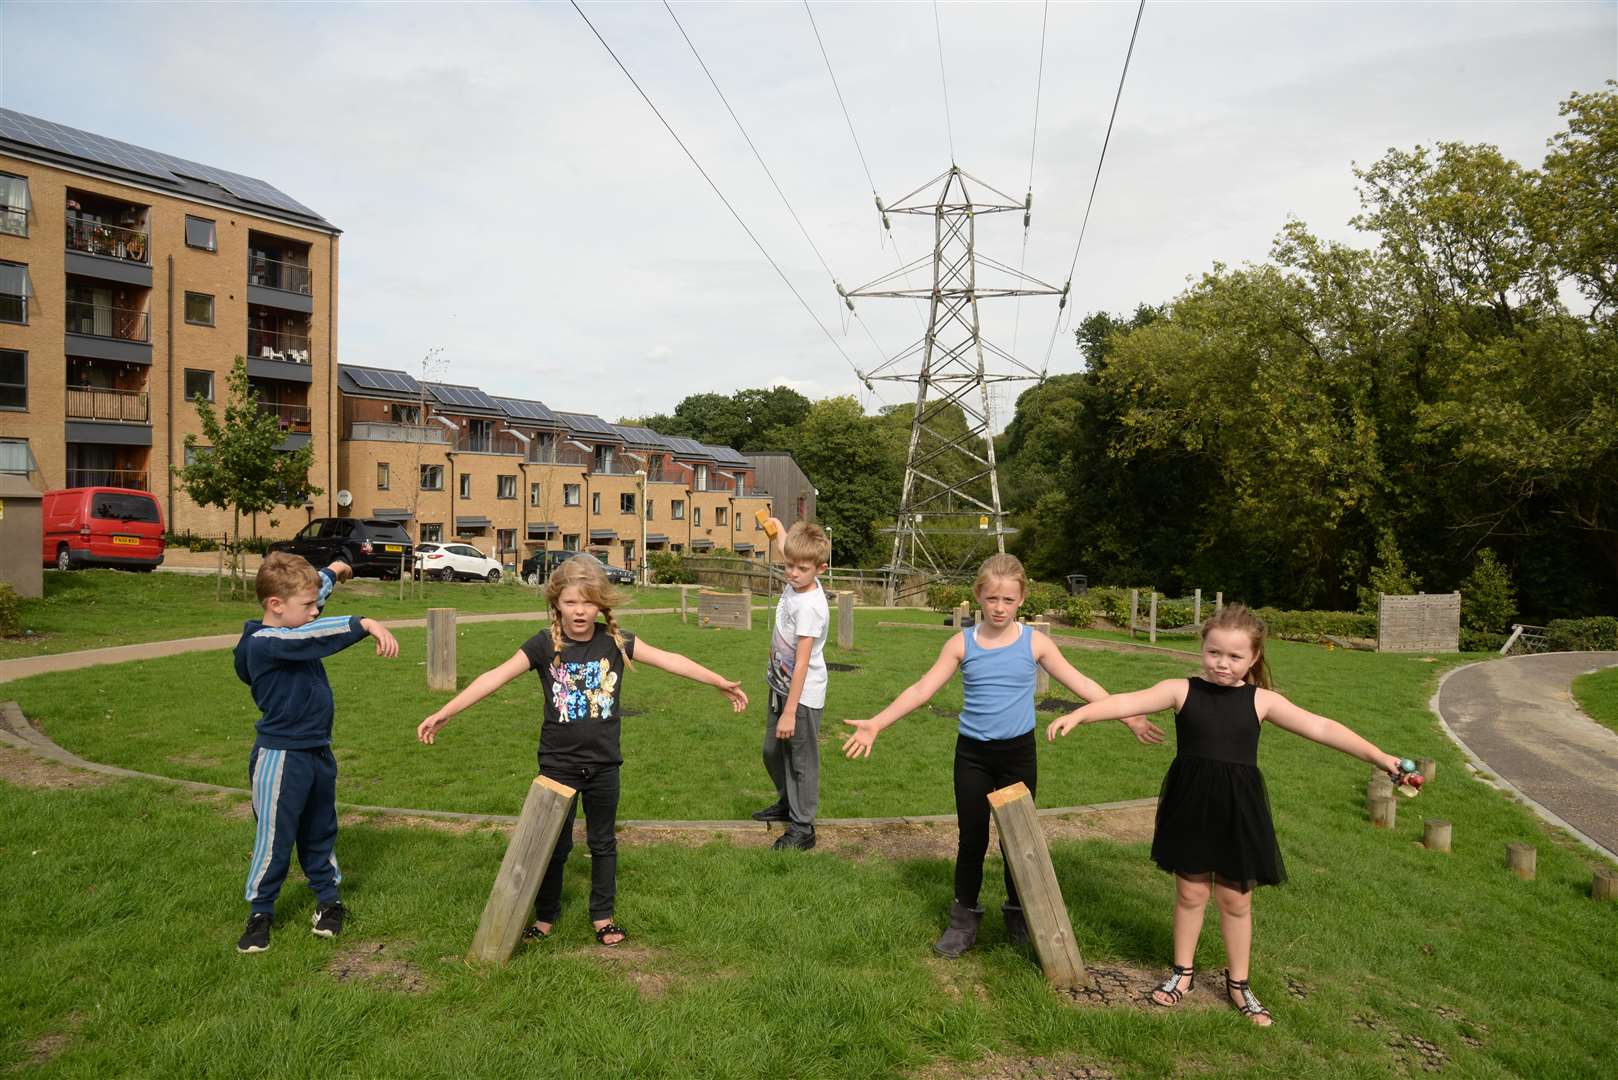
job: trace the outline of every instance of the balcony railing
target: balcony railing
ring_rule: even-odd
[[[70,214],[66,220],[66,247],[71,250],[147,264],[149,251],[148,236],[144,231],[74,217]]]
[[[482,434],[463,433],[456,441],[455,449],[460,452],[465,452],[520,456],[524,455],[526,451],[518,439],[506,432]]]
[[[66,331],[70,333],[144,343],[150,343],[149,318],[146,312],[100,305],[89,302],[69,300],[66,304]]]
[[[119,487],[144,491],[148,490],[148,473],[144,471],[94,468],[67,468],[66,473],[68,487],[90,487],[94,486]]]
[[[248,260],[248,280],[250,284],[308,295],[312,294],[312,275],[309,267],[305,265],[256,257],[250,254]]]
[[[110,421],[140,424],[150,424],[149,396],[147,392],[85,387],[68,387],[66,394],[66,415],[70,419]]]
[[[608,461],[592,461],[590,468],[591,472],[602,475],[631,476],[642,469],[641,464],[630,459],[616,457]]]
[[[413,443],[430,443],[445,444],[449,442],[448,431],[437,425],[419,425],[366,421],[354,421],[349,424],[345,438],[353,440]]]
[[[255,328],[248,328],[247,353],[248,358],[272,359],[306,364],[310,363],[310,340],[307,332],[289,331],[278,331]]]
[[[526,462],[537,464],[552,464],[587,469],[593,465],[593,459],[590,454],[572,447],[543,446],[533,441],[525,456]]]
[[[770,493],[766,490],[744,486],[737,491],[736,497],[741,498],[771,498]]]
[[[311,411],[309,406],[304,405],[258,402],[259,410],[276,418],[281,430],[306,433],[311,431]]]

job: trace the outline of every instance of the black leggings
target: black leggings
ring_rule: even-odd
[[[535,913],[537,921],[555,923],[560,913],[564,865],[572,848],[574,819],[581,803],[585,815],[592,884],[589,902],[590,915],[593,920],[613,918],[616,887],[616,815],[620,794],[620,766],[611,765],[598,767],[541,767],[541,774],[574,788],[578,793],[571,802],[555,848],[536,896]]]
[[[955,873],[955,898],[966,907],[976,907],[981,889],[991,814],[987,797],[990,792],[1020,781],[1027,786],[1031,794],[1037,793],[1037,744],[1034,730],[1023,735],[1003,740],[979,740],[963,735],[958,736],[954,766],[954,780],[959,836]],[[1007,903],[1016,906],[1019,902],[1007,861],[1004,872]]]

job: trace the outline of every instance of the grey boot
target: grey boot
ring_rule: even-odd
[[[952,959],[957,958],[974,945],[984,908],[968,908],[956,900],[951,903],[949,926],[934,945],[934,950],[942,956]]]
[[[1002,912],[1009,940],[1014,946],[1026,946],[1029,942],[1029,932],[1023,909],[1017,905],[1007,903],[1002,906]]]

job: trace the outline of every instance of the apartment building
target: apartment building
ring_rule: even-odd
[[[648,551],[710,551],[724,548],[763,558],[763,535],[754,512],[771,507],[770,498],[758,489],[748,460],[732,449],[665,437],[646,428],[616,425],[592,414],[554,410],[541,401],[492,395],[475,386],[420,381],[400,370],[341,364],[337,381],[341,417],[337,472],[348,503],[342,514],[400,520],[418,541],[462,540],[513,565],[537,550],[588,550],[610,565],[638,570]]]
[[[244,355],[259,403],[281,423],[286,451],[311,443],[315,452],[309,480],[325,492],[302,510],[243,525],[263,535],[290,535],[310,516],[332,513],[339,484],[336,449],[336,346],[338,229],[314,211],[262,181],[0,108],[0,471],[25,474],[40,490],[81,485],[117,485],[151,491],[163,503],[171,530],[213,534],[229,531],[230,513],[194,505],[177,486],[171,467],[184,464],[184,436],[202,433],[192,400],[196,396],[223,403],[234,358]]]

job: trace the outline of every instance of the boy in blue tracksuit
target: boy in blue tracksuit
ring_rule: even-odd
[[[337,893],[341,878],[333,852],[338,825],[335,804],[336,765],[330,747],[334,708],[332,694],[321,660],[371,635],[377,638],[377,656],[396,657],[399,645],[388,630],[373,620],[356,616],[320,618],[319,613],[333,587],[351,571],[340,561],[318,572],[300,556],[276,551],[265,558],[256,576],[256,592],[263,609],[263,619],[247,621],[234,652],[235,672],[250,688],[261,715],[248,765],[257,827],[245,894],[251,913],[237,947],[243,954],[267,950],[275,902],[285,878],[295,842],[303,871],[317,897],[313,933],[332,938],[340,932],[345,911]]]

